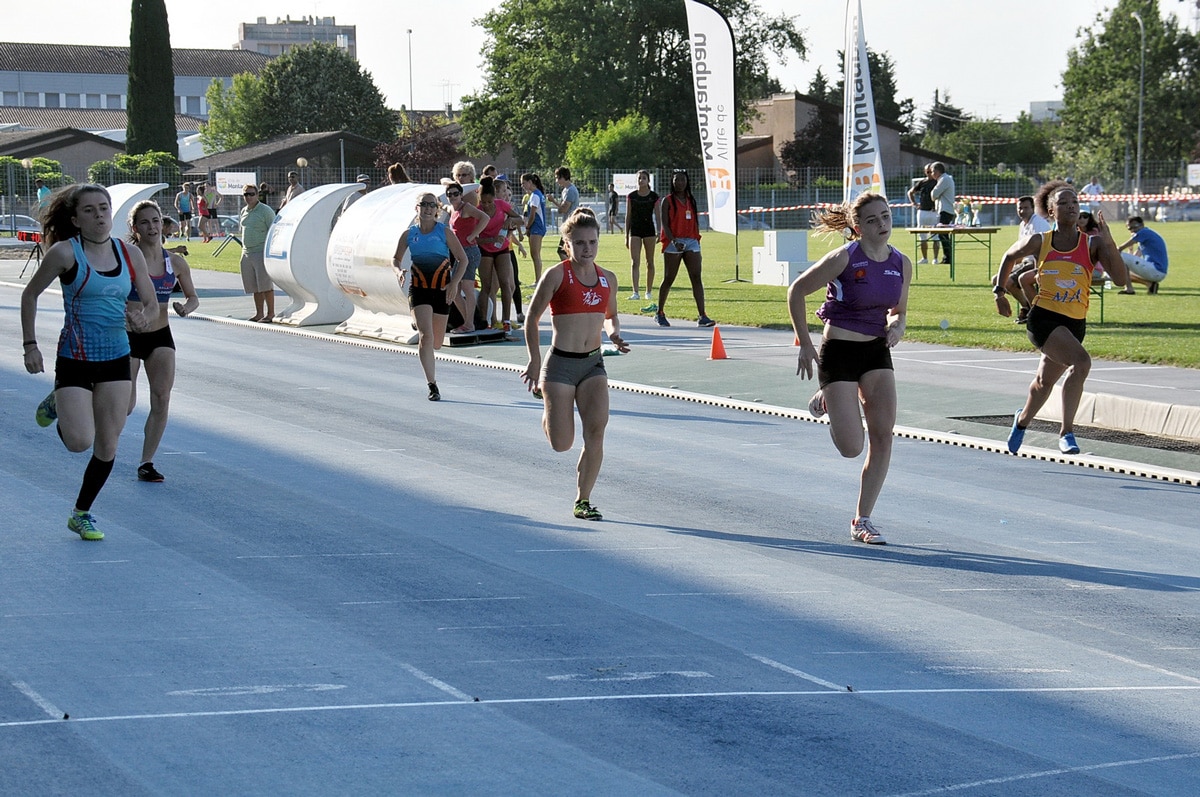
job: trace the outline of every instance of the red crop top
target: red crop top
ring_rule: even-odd
[[[550,310],[552,315],[591,313],[607,313],[612,287],[603,272],[597,267],[597,284],[590,286],[584,285],[576,277],[569,261],[563,261],[563,280],[550,301]]]

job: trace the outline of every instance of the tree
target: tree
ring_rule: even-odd
[[[955,131],[937,137],[938,151],[952,158],[976,164],[979,168],[999,163],[1022,164],[1043,164],[1049,162],[1054,156],[1048,128],[1033,123],[1028,115],[1023,113],[1017,122],[1010,126],[1006,126],[995,120],[973,120],[962,123]]]
[[[923,131],[920,141],[920,147],[935,152],[944,151],[943,138],[958,129],[971,119],[963,110],[951,104],[948,91],[943,96],[939,91],[935,91],[933,104],[922,119]]]
[[[590,5],[584,14],[575,0],[504,0],[499,7],[476,22],[491,35],[492,46],[485,56],[486,85],[478,95],[466,98],[462,121],[468,152],[494,152],[511,142],[518,161],[545,166],[561,164],[570,136],[589,124],[603,125],[636,112],[659,129],[661,145],[681,165],[700,161],[685,10],[682,3],[649,3],[642,0],[608,0]],[[758,92],[769,85],[767,63],[804,53],[804,39],[791,17],[765,15],[754,0],[713,0],[712,4],[728,17],[736,34],[737,122],[740,126]]]
[[[1143,160],[1172,160],[1186,157],[1197,143],[1196,107],[1200,107],[1200,37],[1181,28],[1176,18],[1162,19],[1156,0],[1119,0],[1106,18],[1098,13],[1092,26],[1082,31],[1082,42],[1068,54],[1068,65],[1062,76],[1061,148],[1066,159],[1119,165],[1136,148],[1141,57],[1141,33],[1133,12],[1140,14],[1145,28],[1145,71]]]
[[[894,62],[889,54],[877,52],[867,46],[867,56],[875,113],[878,119],[898,122],[907,129],[912,126],[915,104],[911,98],[901,100],[896,97],[897,92]],[[843,65],[839,79],[836,85],[826,98],[830,102],[839,105],[843,104],[845,85],[845,51],[838,51],[838,61]]]
[[[124,182],[144,183],[149,182],[166,182],[172,185],[180,184],[181,176],[177,156],[167,152],[148,152],[140,154],[118,154],[110,160],[99,161],[92,164],[88,170],[88,182],[106,185]]]
[[[636,112],[604,125],[592,123],[577,131],[568,142],[566,149],[566,159],[577,173],[576,183],[586,182],[587,176],[607,167],[636,167],[645,164],[660,164],[666,156],[659,143],[660,138],[658,129],[645,117]],[[604,186],[592,186],[598,189]]]
[[[353,58],[333,45],[314,43],[293,50],[268,62],[259,76],[237,75],[229,89],[214,85],[209,87],[210,119],[201,132],[201,140],[206,152],[248,144],[278,135],[344,130],[380,141],[394,140],[396,133],[394,120],[372,78]]]
[[[413,117],[410,113],[405,118],[398,135],[394,141],[381,144],[374,150],[376,167],[385,168],[397,162],[404,166],[410,177],[422,172],[428,172],[448,174],[454,163],[462,158],[463,154],[456,137],[447,123],[432,116]]]
[[[135,154],[153,151],[167,151],[178,157],[178,147],[174,105],[174,78],[169,28],[165,0],[133,0],[131,14],[127,112],[126,151]]]

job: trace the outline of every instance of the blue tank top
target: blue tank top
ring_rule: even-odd
[[[154,286],[157,299],[160,304],[168,303],[176,282],[176,278],[171,265],[170,253],[163,249],[162,253],[165,264],[164,273],[160,276],[149,275]],[[136,285],[132,285],[126,301],[133,302],[140,302],[139,296]]]
[[[69,282],[62,282],[65,322],[59,338],[58,356],[81,361],[103,362],[127,356],[130,351],[125,325],[126,300],[132,280],[132,272],[124,244],[112,238],[112,245],[118,264],[115,270],[106,274],[93,269],[88,262],[79,238],[70,239],[76,263],[74,278]]]
[[[408,230],[408,247],[412,260],[412,286],[420,288],[443,289],[447,286],[451,272],[450,252],[446,238],[446,224],[437,221],[432,231],[422,234],[419,224],[415,224]]]
[[[903,285],[903,259],[899,251],[889,245],[889,256],[884,262],[871,261],[856,240],[846,246],[850,262],[836,279],[828,283],[826,300],[816,313],[819,318],[835,327],[877,337],[885,337],[887,312],[899,302]]]

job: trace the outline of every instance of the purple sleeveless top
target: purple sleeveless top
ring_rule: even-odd
[[[870,261],[858,242],[854,241],[846,246],[850,262],[836,279],[828,283],[826,300],[817,311],[817,317],[835,327],[877,337],[885,337],[887,312],[899,302],[903,285],[903,262],[901,254],[893,247],[889,247],[890,253],[886,261],[880,262]]]

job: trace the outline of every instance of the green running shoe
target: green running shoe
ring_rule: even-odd
[[[84,512],[74,511],[68,520],[67,526],[72,531],[78,534],[84,541],[98,541],[104,539],[104,534],[95,525],[95,520],[93,516],[90,512]]]
[[[56,402],[56,392],[52,390],[48,396],[38,405],[35,416],[37,424],[41,427],[47,427],[53,423],[57,419]]]
[[[597,521],[603,518],[602,514],[587,500],[578,500],[574,506],[574,516],[580,519]]]

